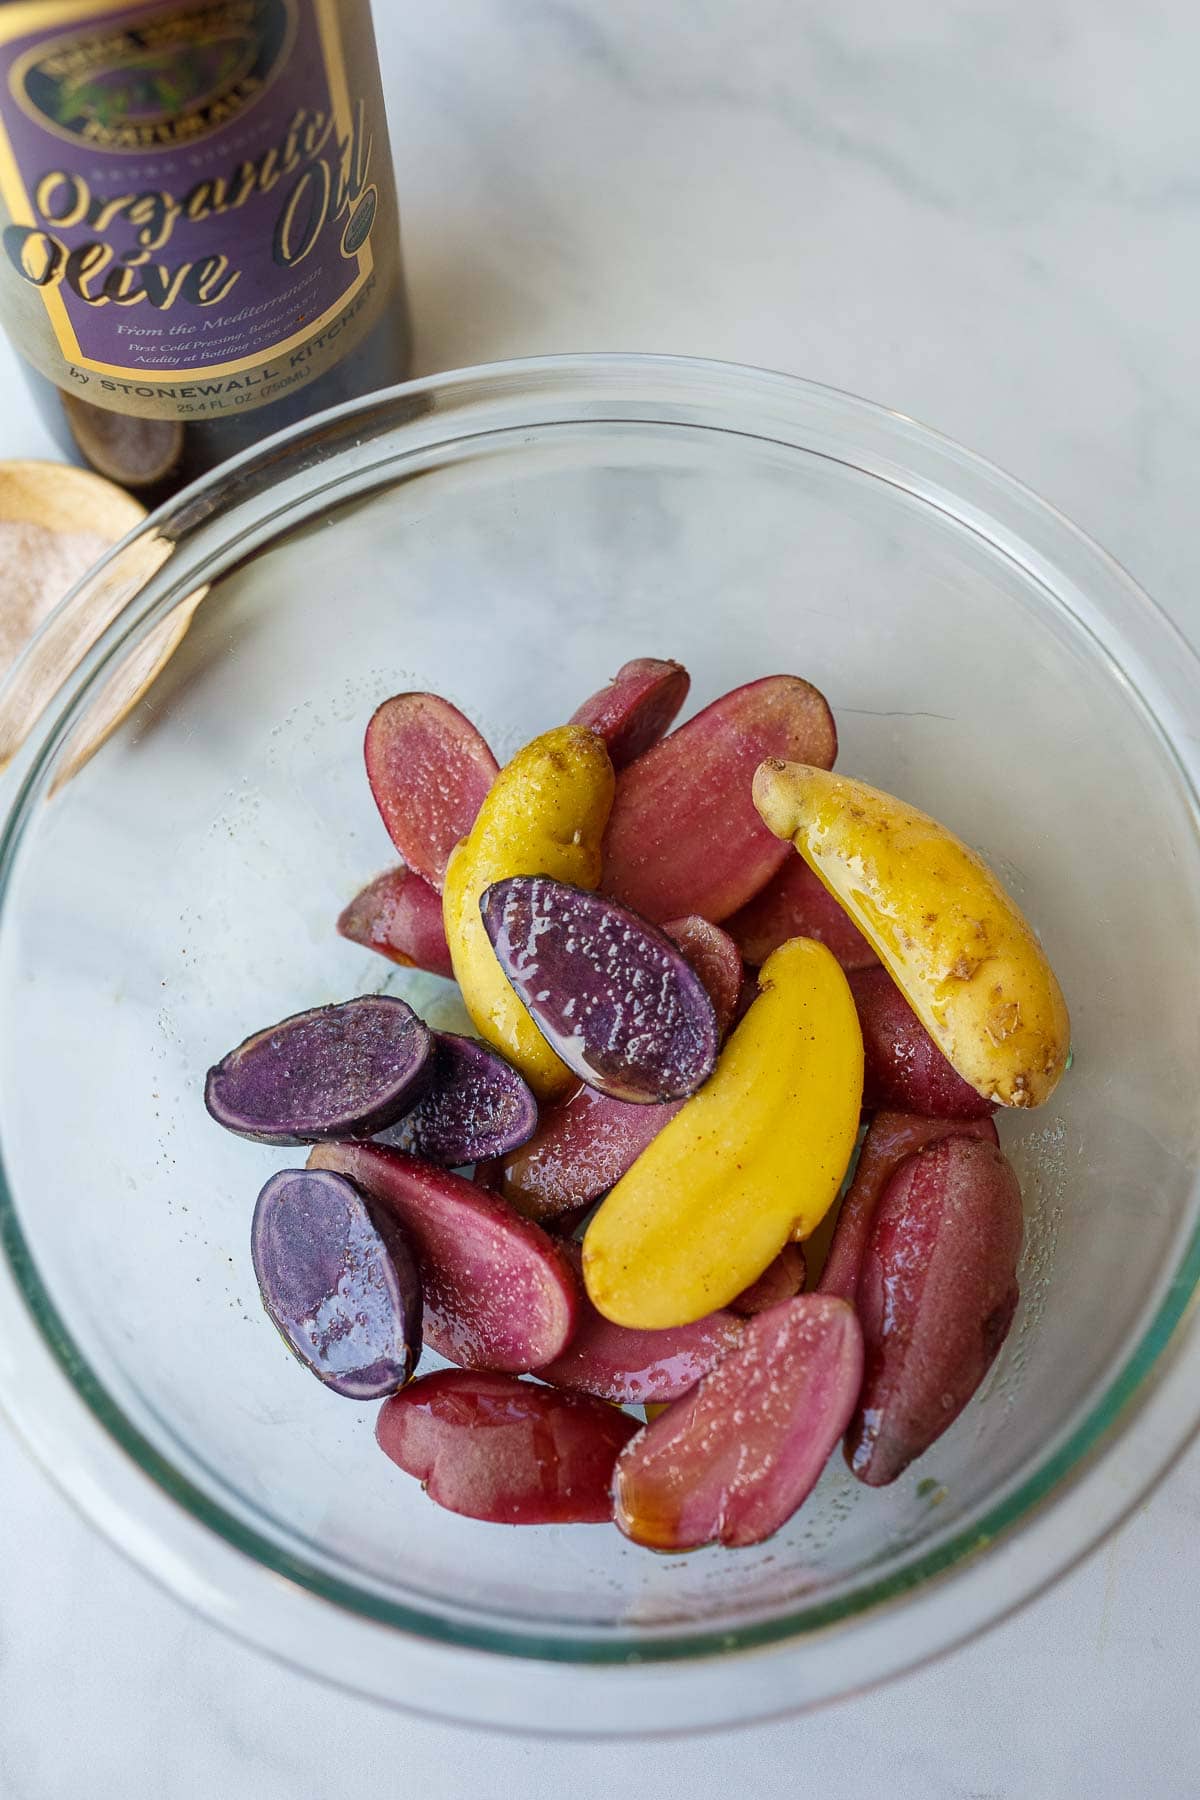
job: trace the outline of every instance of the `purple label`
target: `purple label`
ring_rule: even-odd
[[[44,302],[62,354],[79,380],[85,371],[153,379],[244,371],[276,355],[279,366],[257,371],[263,381],[279,375],[366,281],[373,267],[369,237],[377,197],[369,182],[370,132],[362,107],[348,92],[334,0],[222,0],[95,11],[80,0],[45,5],[42,27],[0,44],[0,184],[9,220],[3,232],[4,259]]]

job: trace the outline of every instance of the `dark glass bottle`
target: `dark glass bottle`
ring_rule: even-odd
[[[401,266],[396,196],[368,0],[0,0],[0,316],[25,366],[43,415],[63,449],[153,504],[195,476],[281,427],[339,401],[405,378],[410,362],[410,328]]]

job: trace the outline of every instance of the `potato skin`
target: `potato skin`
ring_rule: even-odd
[[[739,1341],[694,1388],[630,1439],[617,1460],[613,1483],[615,1523],[630,1540],[660,1552],[678,1552],[716,1542],[735,1548],[762,1542],[787,1522],[809,1494],[852,1413],[863,1373],[862,1333],[851,1307],[829,1296],[807,1295],[784,1301],[747,1322]]]
[[[343,910],[336,924],[339,935],[373,950],[401,966],[414,967],[451,979],[453,973],[444,933],[441,894],[402,863],[375,878]]]
[[[381,1408],[375,1433],[382,1451],[405,1472],[422,1480],[430,1499],[447,1510],[491,1523],[518,1525],[606,1523],[612,1515],[610,1484],[617,1455],[639,1428],[629,1415],[586,1395],[556,1391],[491,1371],[439,1370],[417,1380]]]
[[[749,791],[754,769],[762,756],[783,756],[831,767],[836,756],[836,728],[828,704],[816,688],[796,676],[767,676],[724,694],[621,771],[605,840],[602,889],[655,923],[695,913],[717,924],[745,905],[774,875],[786,858],[755,812]]]
[[[754,800],[765,823],[779,837],[789,838],[871,943],[934,1041],[957,1072],[986,1099],[1007,1107],[1031,1107],[1046,1101],[1064,1071],[1070,1048],[1070,1021],[1060,986],[1031,927],[982,859],[928,815],[864,783],[811,766],[772,761],[761,763],[754,780]]]
[[[521,749],[497,776],[467,837],[455,849],[447,867],[443,897],[443,917],[453,968],[467,1008],[480,1035],[517,1067],[542,1102],[562,1095],[575,1085],[575,1079],[544,1039],[501,970],[480,915],[480,896],[495,882],[514,875],[544,875],[588,889],[596,889],[601,873],[600,843],[612,804],[614,785],[612,765],[601,737],[584,726],[563,726],[547,732]]]
[[[877,966],[847,974],[857,1008],[864,1041],[864,1107],[916,1113],[928,1117],[970,1119],[991,1116],[996,1104],[985,1098],[954,1070],[915,1014],[887,970]]]
[[[1017,1267],[1022,1241],[1022,1202],[1016,1176],[998,1147],[979,1138],[945,1137],[901,1163],[878,1201],[854,1298],[867,1352],[863,1386],[845,1440],[845,1458],[853,1474],[867,1486],[890,1484],[950,1426],[979,1387],[1007,1335],[1018,1301]]]
[[[842,1201],[817,1289],[853,1303],[879,1199],[899,1166],[913,1155],[945,1137],[964,1136],[980,1138],[999,1148],[999,1139],[992,1117],[970,1119],[934,1118],[908,1113],[886,1110],[875,1112],[867,1129],[850,1186]]]
[[[469,832],[499,767],[483,736],[456,706],[437,694],[407,691],[383,702],[372,716],[365,733],[364,754],[369,784],[384,823],[405,864],[440,893],[448,859],[457,842]]]
[[[687,697],[691,678],[681,663],[654,658],[638,658],[624,664],[610,683],[582,703],[569,721],[599,732],[606,742],[614,768],[619,771],[635,761],[666,734]]]

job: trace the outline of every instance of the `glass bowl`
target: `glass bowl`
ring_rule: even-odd
[[[216,473],[154,516],[52,620],[0,703],[0,737],[17,752],[0,850],[0,1385],[5,1405],[52,1475],[129,1555],[212,1618],[303,1668],[388,1701],[459,1719],[548,1731],[667,1731],[787,1712],[910,1666],[1001,1615],[1079,1556],[1157,1480],[1200,1417],[1196,1324],[1200,914],[1198,666],[1182,640],[1119,568],[1053,511],[1007,477],[906,418],[781,375],[673,359],[596,357],[523,362],[425,380],[332,412]],[[942,1440],[889,1491],[861,1489],[835,1457],[811,1501],[779,1536],[757,1549],[656,1558],[603,1527],[512,1530],[440,1513],[375,1448],[372,1409],[333,1399],[292,1360],[259,1311],[247,1245],[250,1208],[267,1173],[297,1159],[218,1132],[200,1104],[203,1070],[248,1030],[299,1008],[377,988],[408,995],[440,1022],[454,1014],[447,984],[395,969],[334,934],[338,909],[392,857],[361,770],[361,730],[376,701],[402,687],[440,690],[477,720],[501,757],[569,712],[629,656],[678,656],[693,672],[692,705],[769,670],[807,675],[829,695],[841,728],[840,766],[914,799],[987,854],[1039,926],[1073,1007],[1075,1065],[1047,1109],[1000,1125],[1025,1187],[1028,1221],[1020,1315],[983,1392]],[[86,765],[73,753],[127,664],[196,608],[167,668]],[[113,621],[37,719],[29,695],[107,617]]]

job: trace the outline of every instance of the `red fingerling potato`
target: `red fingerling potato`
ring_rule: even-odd
[[[813,1488],[852,1413],[862,1379],[862,1334],[852,1309],[842,1301],[811,1294],[786,1301],[749,1321],[738,1344],[696,1388],[639,1432],[621,1453],[614,1476],[614,1517],[621,1530],[635,1542],[660,1551],[682,1551],[714,1542],[739,1547],[764,1541],[790,1518]]]
[[[616,1456],[638,1427],[632,1418],[604,1402],[492,1373],[446,1370],[416,1380],[381,1407],[376,1436],[382,1449],[401,1469],[423,1481],[428,1497],[447,1510],[487,1522],[532,1525],[607,1522],[611,1516],[610,1484]]]
[[[859,1276],[856,1303],[867,1353],[863,1386],[845,1441],[846,1461],[857,1479],[872,1487],[891,1483],[944,1433],[977,1390],[1005,1339],[1018,1303],[1017,1265],[1022,1241],[1021,1190],[1011,1167],[997,1146],[978,1139],[947,1137],[903,1162],[880,1197]]]
[[[610,683],[587,700],[575,711],[569,723],[586,725],[604,737],[614,769],[621,770],[642,755],[667,732],[685,701],[691,684],[688,672],[680,663],[652,658],[638,658],[626,663]]]
[[[842,1201],[826,1260],[817,1287],[819,1291],[855,1301],[859,1272],[880,1195],[898,1166],[913,1153],[947,1136],[977,1137],[998,1147],[999,1139],[992,1119],[948,1120],[895,1111],[880,1111],[871,1120],[862,1143],[851,1184]]]
[[[521,1373],[553,1360],[565,1350],[577,1323],[580,1295],[576,1275],[557,1244],[500,1197],[447,1170],[372,1142],[320,1145],[309,1157],[308,1167],[330,1169],[345,1176],[401,1223],[417,1258],[423,1292],[425,1343],[439,1354],[466,1367]]]
[[[752,802],[752,779],[759,762],[771,757],[831,768],[836,754],[836,729],[827,704],[818,690],[799,678],[782,675],[763,678],[724,695],[621,772],[604,842],[602,889],[655,923],[693,913],[718,923],[739,909],[768,882],[794,850],[766,829]]]
[[[847,972],[877,965],[878,959],[870,944],[799,854],[787,858],[775,876],[756,897],[726,921],[726,928],[748,964],[759,967],[780,944],[795,936],[811,937],[824,944]]]
[[[663,930],[677,945],[702,980],[712,1002],[716,1015],[719,1035],[724,1038],[731,1026],[741,993],[744,971],[741,955],[731,937],[720,927],[695,914],[665,922]]]
[[[690,1390],[739,1340],[745,1325],[731,1310],[720,1310],[687,1325],[663,1330],[636,1330],[617,1325],[600,1314],[582,1290],[578,1326],[564,1355],[538,1370],[538,1378],[554,1386],[587,1393],[620,1404],[660,1403],[675,1400]],[[574,1243],[564,1243],[563,1250],[577,1271],[581,1269],[581,1247]]]
[[[746,1316],[753,1316],[804,1291],[807,1274],[805,1253],[798,1243],[787,1243],[758,1279],[729,1303],[733,1312]]]
[[[468,833],[499,769],[495,757],[477,729],[454,705],[435,693],[409,692],[392,697],[377,709],[365,730],[364,753],[369,784],[388,833],[405,863],[440,893],[449,856],[458,841]]]
[[[868,1109],[887,1108],[937,1117],[968,1119],[990,1116],[996,1109],[994,1103],[980,1094],[954,1070],[909,1005],[887,971],[881,967],[857,972],[848,976],[863,1034],[865,1069],[863,1105]]]
[[[402,864],[378,876],[353,899],[338,917],[337,930],[342,936],[377,952],[400,966],[414,967],[451,979],[453,974],[449,949],[445,938],[441,898],[431,885]]]

